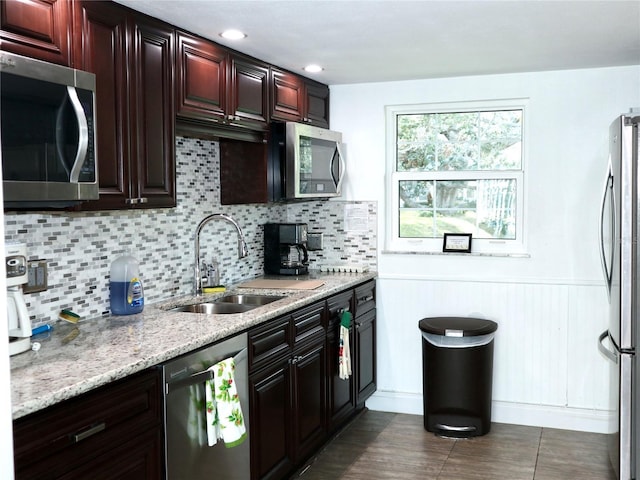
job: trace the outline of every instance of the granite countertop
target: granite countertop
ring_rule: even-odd
[[[313,290],[250,289],[233,286],[224,293],[180,297],[146,306],[141,314],[126,316],[105,316],[81,321],[74,325],[59,320],[52,331],[32,337],[32,342],[40,342],[40,351],[29,351],[11,357],[12,416],[14,420],[113,381],[117,380],[240,332],[293,310],[376,277],[374,272],[364,273],[316,273],[308,278],[322,279],[325,284]],[[285,298],[243,313],[214,315],[167,311],[173,307],[212,300],[232,293],[281,295]]]

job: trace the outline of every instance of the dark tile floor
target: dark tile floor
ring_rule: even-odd
[[[443,439],[423,429],[423,416],[366,411],[329,443],[323,451],[312,461],[307,469],[293,477],[303,480],[367,480],[390,479],[455,480],[615,480],[615,476],[609,464],[605,436],[598,434],[494,423],[489,434],[469,439]]]

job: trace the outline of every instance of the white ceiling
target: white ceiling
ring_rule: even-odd
[[[438,0],[188,0],[117,0],[118,2],[268,62],[329,84],[343,84],[499,73],[569,69],[640,64],[640,1],[596,0],[500,0]],[[217,35],[227,27],[243,30],[249,37],[239,42],[226,41]],[[308,63],[320,63],[326,70],[316,75],[302,73],[302,67]]]

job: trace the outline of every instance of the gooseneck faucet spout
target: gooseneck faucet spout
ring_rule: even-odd
[[[225,214],[215,213],[204,218],[198,225],[195,232],[195,267],[194,265],[195,294],[197,295],[203,293],[202,282],[202,277],[200,265],[200,233],[204,226],[210,222],[216,220],[223,220],[233,225],[237,231],[238,239],[238,258],[245,258],[248,254],[248,248],[242,231],[238,223],[231,217]]]

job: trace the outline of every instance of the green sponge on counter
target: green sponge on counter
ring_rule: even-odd
[[[80,320],[80,316],[68,309],[64,309],[59,313],[58,318],[67,322],[75,324]]]

